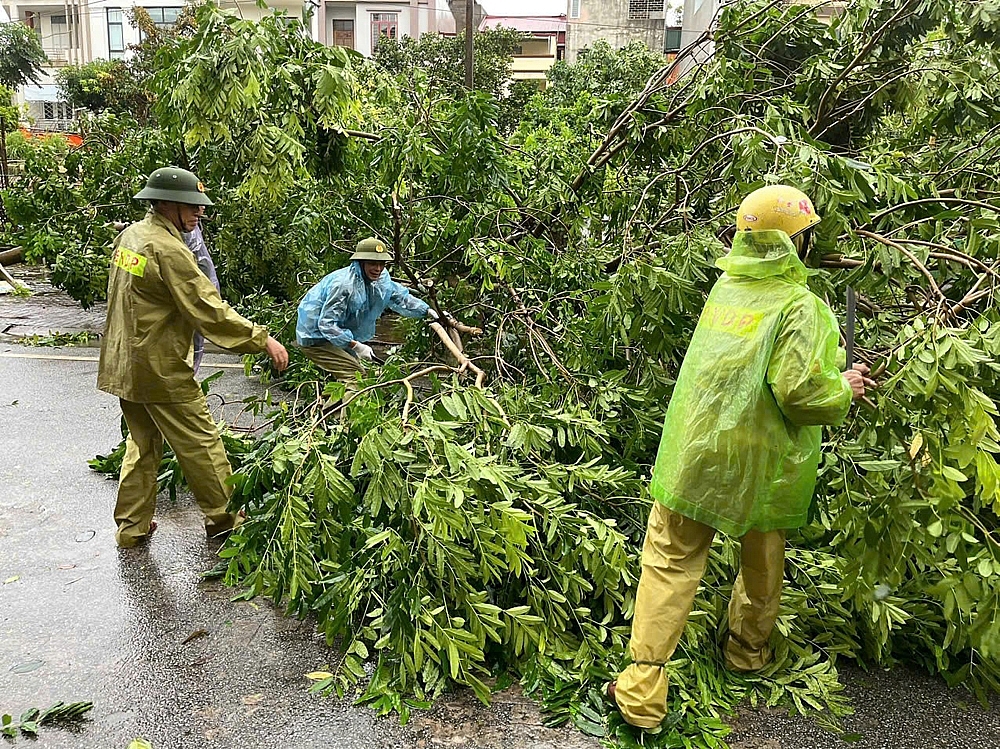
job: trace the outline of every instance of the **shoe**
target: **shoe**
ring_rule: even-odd
[[[630,723],[621,711],[616,699],[616,681],[611,681],[606,683],[603,691],[603,698],[608,702],[622,715],[622,719],[629,725],[634,728],[652,736],[661,733],[664,729],[665,725],[673,715],[668,716],[665,720],[655,727],[651,728],[636,726]]]
[[[230,527],[220,530],[212,530],[206,529],[206,532],[209,539],[218,540],[223,540],[228,537],[231,533],[239,528],[245,520],[246,515],[244,510],[240,510],[236,515],[232,525]]]
[[[123,538],[116,534],[116,540],[119,548],[128,549],[147,543],[157,528],[157,524],[155,520],[151,520],[149,526],[148,530],[145,534],[133,537],[129,537]]]

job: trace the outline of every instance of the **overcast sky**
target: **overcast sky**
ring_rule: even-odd
[[[568,4],[566,0],[479,0],[480,4],[489,15],[500,16],[557,16],[566,14]]]

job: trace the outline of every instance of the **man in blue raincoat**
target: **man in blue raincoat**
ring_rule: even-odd
[[[329,274],[309,290],[299,305],[295,338],[305,356],[351,388],[358,372],[363,371],[364,363],[373,359],[373,349],[366,343],[374,337],[377,320],[387,307],[405,317],[438,319],[438,315],[428,304],[411,294],[406,288],[392,280],[385,265],[393,259],[382,242],[373,237],[359,242],[348,266]]]

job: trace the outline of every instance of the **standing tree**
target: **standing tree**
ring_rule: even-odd
[[[39,83],[42,65],[46,63],[47,59],[38,36],[33,30],[20,23],[13,22],[0,24],[0,83],[10,88],[15,89],[27,83]]]
[[[425,74],[433,92],[460,99],[465,89],[465,37],[462,33],[454,37],[426,34],[417,39],[406,37],[400,40],[388,39],[381,40],[372,58],[376,65],[394,75],[401,76],[411,81],[417,76]],[[538,90],[533,83],[526,81],[513,81],[511,77],[512,56],[520,50],[525,35],[515,29],[496,27],[475,34],[476,52],[474,58],[474,84],[476,89],[490,94],[499,104],[498,126],[502,132],[510,132],[516,127],[527,101]]]

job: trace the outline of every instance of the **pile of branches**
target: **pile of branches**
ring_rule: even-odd
[[[740,2],[720,15],[711,61],[696,64],[697,45],[657,72],[630,100],[608,104],[603,135],[577,125],[589,93],[554,112],[542,109],[505,143],[490,131],[489,102],[469,98],[463,109],[405,90],[412,118],[377,141],[357,145],[349,158],[380,167],[377,204],[396,206],[393,236],[416,280],[433,275],[458,279],[441,291],[449,306],[477,319],[488,335],[470,345],[490,377],[485,391],[460,378],[445,378],[416,407],[390,387],[370,389],[343,423],[293,419],[254,444],[238,494],[252,521],[229,547],[228,581],[283,602],[296,615],[311,614],[345,654],[321,688],[343,691],[361,679],[364,701],[406,714],[408,697],[422,701],[458,682],[487,699],[490,676],[510,669],[542,696],[555,720],[571,718],[584,730],[630,743],[635,737],[598,707],[595,688],[623,662],[648,496],[644,486],[670,389],[740,195],[767,182],[790,181],[814,195],[822,216],[812,286],[838,309],[848,284],[860,289],[862,355],[884,382],[873,408],[856,411],[847,427],[830,433],[814,523],[792,537],[775,663],[758,677],[737,677],[724,671],[715,645],[725,633],[724,602],[735,576],[738,554],[733,539],[716,541],[704,587],[674,664],[672,703],[682,716],[661,741],[719,745],[727,712],[744,697],[838,716],[846,711],[834,668],[840,656],[883,666],[905,658],[971,687],[982,699],[997,688],[998,601],[996,367],[1000,329],[994,309],[998,248],[995,85],[997,13],[982,4],[970,23],[944,4],[858,3],[826,29],[806,10]],[[409,366],[401,357],[379,378],[389,384]]]
[[[295,397],[253,435],[230,443],[238,470],[234,498],[249,520],[222,551],[227,582],[314,619],[337,651],[320,691],[361,690],[361,700],[403,715],[455,685],[469,686],[485,701],[502,674],[513,674],[543,699],[554,722],[572,720],[584,730],[634,745],[635,734],[599,706],[598,685],[623,665],[649,498],[646,486],[666,404],[741,196],[764,183],[790,182],[813,196],[821,216],[809,285],[838,311],[849,284],[859,290],[859,352],[883,383],[873,402],[828,436],[813,523],[791,535],[774,664],[757,676],[727,673],[716,645],[726,633],[725,602],[738,568],[738,540],[719,538],[671,673],[673,722],[657,740],[664,746],[723,746],[726,714],[743,698],[838,716],[848,711],[836,674],[838,658],[884,667],[905,659],[967,686],[983,701],[999,687],[1000,597],[998,379],[1000,324],[995,306],[1000,252],[1000,87],[997,74],[1000,9],[994,2],[856,0],[827,27],[808,8],[743,0],[726,5],[708,34],[646,79],[623,82],[606,95],[591,88],[587,61],[560,68],[553,87],[531,100],[513,136],[497,131],[498,106],[488,95],[442,96],[418,73],[405,80],[294,41],[301,65],[284,64],[282,30],[223,18],[211,5],[199,10],[194,35],[163,51],[159,121],[235,208],[212,227],[231,291],[243,292],[246,308],[262,312],[344,260],[335,250],[370,232],[392,241],[402,274],[421,295],[485,331],[465,342],[459,364],[430,372],[426,390],[413,394],[414,374],[455,356],[445,337],[408,322],[406,344],[365,381],[343,417],[329,410],[315,369],[298,368]],[[274,246],[311,247],[264,296],[251,283]],[[292,321],[287,311],[275,314],[276,329]]]

